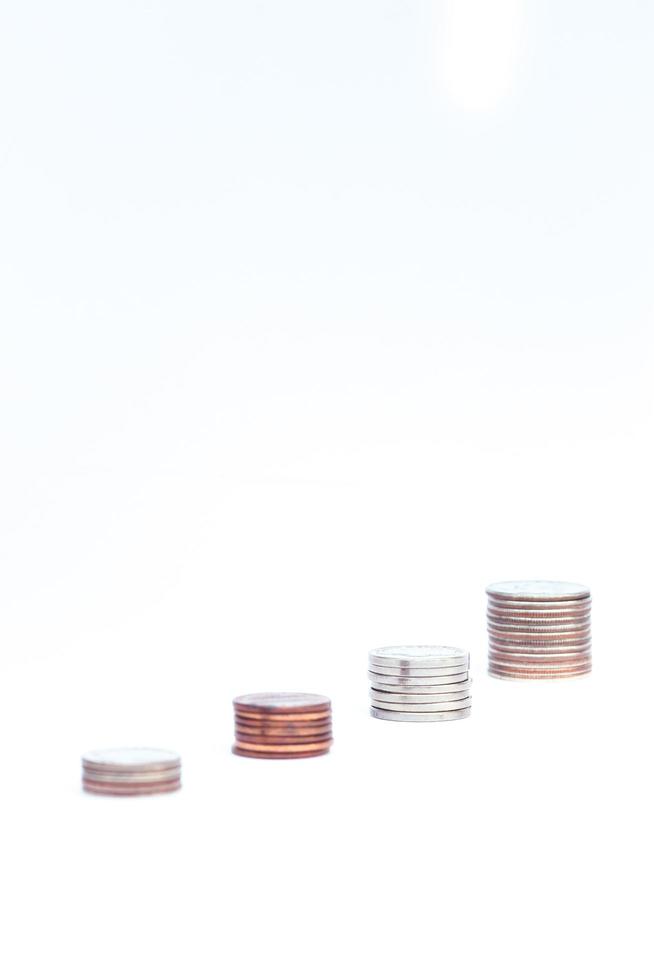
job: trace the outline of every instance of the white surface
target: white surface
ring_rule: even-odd
[[[0,441],[0,732],[3,742],[0,969],[6,978],[169,978],[359,976],[650,977],[652,592],[651,442],[654,11],[644,3],[566,2],[485,5],[357,0],[214,3],[9,3],[0,13]],[[484,675],[484,589],[488,582],[519,577],[571,578],[592,588],[595,671],[589,680],[532,686],[492,681]],[[367,718],[367,651],[392,643],[448,643],[472,650],[473,714],[466,722],[419,726]],[[232,757],[232,695],[268,689],[313,690],[333,697],[336,742],[331,756],[292,765]],[[134,800],[85,798],[78,790],[83,750],[119,744],[167,745],[183,754],[184,790],[168,798]]]

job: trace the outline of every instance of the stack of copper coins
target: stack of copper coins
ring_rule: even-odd
[[[408,647],[389,647],[372,650],[369,654],[370,712],[373,717],[384,720],[407,722],[435,722],[459,720],[469,717],[471,709],[471,683],[468,652],[458,648],[439,646],[412,646]]]
[[[234,699],[235,723],[235,741],[233,752],[238,755],[264,759],[296,759],[322,755],[328,752],[332,743],[331,701],[320,695],[296,693],[264,693],[240,696]]]
[[[581,585],[564,582],[542,581],[517,581],[493,584],[487,588],[488,602],[487,616],[489,651],[489,675],[507,679],[549,679],[574,677],[590,673],[592,667],[590,614],[591,610],[590,590]]]
[[[136,796],[170,792],[181,789],[181,759],[176,753],[165,750],[141,748],[115,749],[89,752],[82,759],[82,785],[84,790],[96,794],[118,796]]]

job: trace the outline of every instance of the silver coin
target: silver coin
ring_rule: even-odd
[[[571,657],[589,653],[592,648],[592,643],[588,643],[572,646],[573,645],[551,647],[547,648],[539,647],[519,647],[500,645],[493,643],[489,643],[489,652],[502,656],[505,655],[511,655],[527,657],[540,657],[545,654],[552,658],[560,657],[564,659],[567,657]]]
[[[545,651],[559,648],[568,648],[572,649],[590,645],[592,641],[591,633],[580,636],[561,636],[556,634],[546,639],[539,637],[529,637],[511,638],[499,637],[494,634],[489,634],[488,641],[491,646],[501,649],[516,650],[527,648],[539,649]]]
[[[502,609],[526,609],[532,611],[545,613],[549,610],[564,610],[577,611],[592,606],[592,597],[590,593],[582,597],[559,597],[546,600],[538,597],[525,595],[501,596],[487,592],[487,605]]]
[[[469,657],[459,659],[451,658],[441,658],[430,663],[423,659],[419,664],[416,662],[412,664],[408,663],[400,664],[384,662],[380,659],[369,658],[369,668],[376,671],[386,671],[392,669],[406,673],[414,673],[418,670],[427,672],[431,672],[455,668],[460,671],[468,668],[469,664]]]
[[[384,667],[442,667],[468,665],[469,661],[469,653],[458,648],[441,646],[402,646],[379,648],[369,652],[369,665],[378,665]]]
[[[85,792],[100,795],[129,797],[162,794],[179,791],[182,785],[179,778],[172,781],[139,784],[105,783],[92,781],[84,779],[81,786]]]
[[[503,674],[498,671],[489,669],[488,676],[494,678],[499,681],[515,681],[520,684],[523,681],[536,681],[539,685],[546,681],[568,681],[573,680],[578,677],[587,677],[593,671],[589,670],[578,670],[573,673],[562,674]]]
[[[398,694],[393,691],[378,691],[375,687],[370,687],[370,699],[376,701],[383,701],[390,704],[432,704],[437,701],[455,701],[461,698],[466,698],[470,696],[472,680],[466,684],[450,684],[450,688],[455,689],[436,694],[406,694],[402,691]]]
[[[552,616],[546,617],[524,617],[520,619],[513,617],[499,617],[488,613],[487,618],[487,625],[501,630],[532,631],[540,631],[544,632],[561,630],[565,631],[588,628],[592,622],[589,614],[575,618],[556,618]]]
[[[531,620],[504,620],[493,617],[487,617],[487,627],[489,631],[503,633],[511,635],[524,633],[540,635],[546,637],[553,633],[573,634],[588,631],[591,627],[591,617],[576,621],[560,621],[543,623]]]
[[[532,665],[516,663],[507,664],[505,661],[489,661],[488,666],[490,670],[502,671],[506,673],[529,674],[534,676],[564,673],[581,671],[589,667],[592,663],[592,659],[587,659],[565,664],[550,664]]]
[[[495,663],[504,663],[508,665],[515,664],[522,664],[526,666],[550,665],[555,667],[578,663],[579,661],[591,659],[591,652],[587,651],[582,653],[564,657],[562,656],[548,657],[532,655],[521,656],[517,654],[512,654],[489,652],[489,660]]]
[[[122,769],[118,767],[100,766],[93,765],[89,762],[83,762],[82,771],[92,779],[98,778],[117,779],[168,779],[183,770],[180,763],[165,767],[157,766],[152,769]]]
[[[548,648],[544,647],[510,647],[489,643],[488,647],[489,655],[506,656],[514,656],[539,659],[539,658],[564,659],[590,653],[593,645],[589,642],[578,646],[560,646]]]
[[[552,635],[562,634],[565,638],[568,634],[571,638],[591,631],[590,619],[577,624],[552,624],[544,628],[530,622],[519,624],[487,622],[487,628],[489,633],[507,637],[515,640],[520,639],[522,635],[533,638],[539,638],[547,643]]]
[[[82,758],[83,767],[87,765],[97,771],[126,772],[151,772],[157,770],[167,770],[181,765],[181,760],[178,754],[168,750],[147,748],[116,748],[118,749],[97,750],[86,753]]]
[[[520,622],[510,621],[487,620],[487,627],[489,631],[495,631],[509,634],[518,633],[528,633],[542,636],[546,638],[551,634],[584,632],[591,628],[591,619],[587,618],[576,622],[554,622],[543,625],[532,620],[525,620]]]
[[[588,653],[580,656],[563,660],[540,661],[536,661],[529,659],[522,660],[514,658],[508,658],[503,655],[489,655],[488,663],[509,670],[532,670],[537,671],[578,669],[583,664],[592,662],[592,655]]]
[[[544,635],[508,636],[510,637],[497,636],[489,631],[488,636],[488,642],[500,646],[542,646],[551,648],[559,646],[576,646],[585,644],[591,642],[591,633],[587,632],[581,635],[565,635],[561,636],[558,634]]]
[[[590,590],[586,587],[577,583],[557,581],[537,580],[532,581],[522,580],[494,583],[488,586],[486,591],[489,596],[501,599],[525,599],[529,601],[541,601],[545,602],[575,599],[587,599],[590,595]]]
[[[523,630],[513,633],[501,632],[497,630],[488,630],[488,639],[517,646],[523,643],[527,643],[531,646],[543,646],[572,643],[580,643],[590,639],[592,635],[591,630],[587,629],[574,633],[528,633]]]
[[[433,677],[448,676],[463,672],[468,669],[468,663],[458,665],[439,667],[401,667],[385,666],[374,664],[369,665],[370,672],[389,677]]]
[[[535,673],[553,671],[562,671],[579,669],[584,665],[592,663],[592,657],[588,656],[584,656],[579,658],[563,661],[537,662],[514,660],[508,660],[500,658],[489,658],[489,665],[506,670],[527,671],[532,671]]]
[[[487,624],[496,624],[502,628],[506,625],[518,628],[555,628],[559,626],[563,628],[582,628],[590,623],[591,619],[590,610],[581,615],[575,617],[569,616],[556,616],[552,614],[546,615],[537,614],[518,617],[514,614],[503,616],[490,608],[487,612]]]
[[[471,706],[471,697],[466,697],[457,700],[442,702],[434,702],[431,704],[393,704],[388,702],[380,701],[371,698],[370,702],[373,707],[384,710],[392,711],[409,712],[428,713],[435,711],[438,713],[451,710],[462,710]]]
[[[419,697],[433,695],[448,694],[469,691],[472,681],[471,677],[465,680],[457,683],[442,685],[389,685],[377,682],[372,685],[371,691],[382,692],[395,695],[398,697]]]
[[[537,672],[541,671],[579,669],[582,665],[587,664],[592,662],[592,656],[587,654],[574,658],[569,658],[565,660],[538,661],[507,658],[503,656],[489,656],[489,664],[506,670],[531,671]]]
[[[463,682],[469,680],[469,675],[468,671],[458,673],[449,675],[441,675],[425,677],[404,676],[402,677],[380,674],[370,671],[368,671],[368,677],[371,682],[372,686],[379,687],[380,685],[391,686],[396,686],[402,688],[414,688],[433,687],[445,684],[454,684]]]
[[[593,667],[589,664],[582,668],[574,670],[541,672],[525,671],[507,671],[489,664],[488,675],[492,677],[504,680],[538,680],[563,679],[579,677],[585,676],[591,673]]]
[[[471,710],[470,706],[461,710],[457,710],[426,712],[413,712],[391,711],[371,706],[370,711],[371,716],[378,719],[402,722],[436,722],[457,720],[469,717]]]
[[[499,616],[531,616],[546,619],[550,616],[587,616],[592,610],[592,599],[573,599],[561,602],[511,602],[507,601],[503,602],[489,598],[486,608],[487,612]]]
[[[160,776],[154,776],[150,773],[142,773],[138,777],[136,773],[132,773],[128,776],[112,777],[105,775],[101,776],[96,773],[83,772],[82,776],[82,782],[90,782],[99,786],[122,786],[135,788],[139,786],[156,786],[160,784],[168,784],[176,781],[179,782],[182,776],[181,771],[172,772],[164,779]]]

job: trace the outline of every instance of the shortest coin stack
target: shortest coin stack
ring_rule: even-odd
[[[332,743],[331,703],[329,699],[320,695],[297,693],[265,693],[240,696],[234,699],[235,723],[235,741],[233,752],[238,755],[264,759],[285,759],[304,758],[322,755],[328,752]]]
[[[85,791],[101,795],[128,796],[150,795],[178,790],[181,786],[181,759],[176,753],[166,750],[143,748],[124,748],[89,752],[82,757],[82,786]]]
[[[416,722],[432,722],[456,720],[468,717],[471,709],[471,679],[469,673],[469,653],[458,648],[439,646],[399,646],[376,649],[369,653],[369,671],[371,706],[370,712],[373,717],[385,720]]]

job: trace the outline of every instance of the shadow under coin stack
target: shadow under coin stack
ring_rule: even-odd
[[[264,759],[287,759],[304,758],[322,755],[328,752],[332,743],[331,701],[320,695],[296,693],[265,693],[246,695],[235,698],[233,702],[235,714],[235,741],[233,752],[238,755]]]
[[[82,757],[82,786],[85,791],[101,795],[130,796],[149,795],[177,791],[181,786],[181,759],[176,753],[165,750],[142,748],[126,748],[90,752]]]
[[[437,646],[400,646],[376,649],[369,653],[369,670],[371,706],[370,712],[373,717],[385,720],[413,722],[432,722],[458,720],[469,716],[471,708],[471,679],[469,673],[469,653],[458,648]]]
[[[575,677],[590,673],[592,667],[590,614],[591,610],[590,590],[581,585],[563,582],[539,581],[518,581],[493,584],[487,588],[488,602],[487,614],[489,653],[488,669],[491,676],[506,679],[550,679]]]

